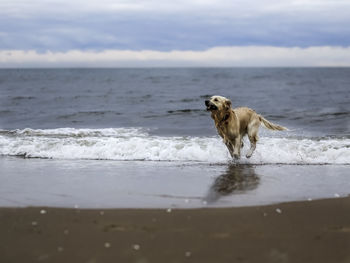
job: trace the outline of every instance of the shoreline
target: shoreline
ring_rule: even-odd
[[[224,208],[169,209],[83,209],[40,207],[14,208],[0,208],[0,261],[5,262],[175,262],[321,262],[350,262],[350,196],[342,198],[324,199],[312,201],[302,201],[260,206]]]
[[[265,165],[261,166],[249,165],[238,165],[230,163],[222,165],[203,165],[179,163],[125,162],[72,160],[36,159],[0,158],[1,171],[0,176],[0,190],[2,194],[0,200],[0,207],[28,207],[33,206],[95,208],[172,208],[229,207],[254,206],[302,200],[329,198],[349,195],[350,183],[348,179],[349,167],[342,165],[330,165],[326,166],[314,165]]]

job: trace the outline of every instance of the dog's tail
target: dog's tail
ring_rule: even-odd
[[[259,118],[260,120],[267,129],[274,130],[282,131],[284,130],[288,130],[287,128],[279,125],[274,124],[270,122],[260,115],[259,114]]]

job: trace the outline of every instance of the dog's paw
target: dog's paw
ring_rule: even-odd
[[[253,155],[254,149],[251,149],[247,152],[246,157],[247,158],[249,158]]]
[[[253,152],[254,151],[250,151],[246,154],[246,158],[250,158],[252,156]]]

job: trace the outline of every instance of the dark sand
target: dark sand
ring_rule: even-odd
[[[144,209],[86,210],[50,208],[0,208],[0,262],[88,262],[137,262],[141,263],[152,262],[166,263],[175,262],[319,262],[350,262],[350,197],[315,201],[297,202],[275,205],[255,207],[197,209],[185,210],[148,210]]]

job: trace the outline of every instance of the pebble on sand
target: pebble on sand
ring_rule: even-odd
[[[134,250],[140,250],[140,245],[139,244],[135,244],[132,246]]]
[[[193,254],[189,251],[186,251],[185,254],[186,257],[189,257]]]

